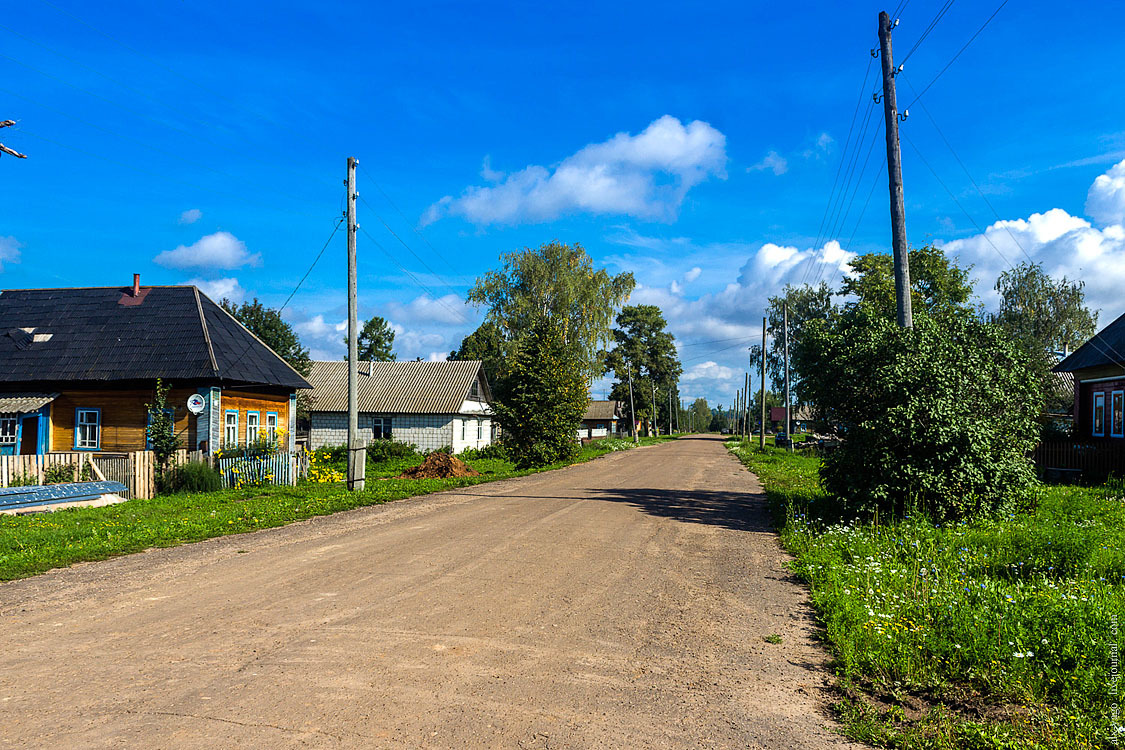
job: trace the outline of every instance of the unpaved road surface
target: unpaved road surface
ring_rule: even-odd
[[[805,595],[786,570],[755,479],[713,438],[696,438],[625,452],[563,470],[344,513],[281,528],[81,565],[0,586],[0,746],[47,748],[761,748],[850,747],[829,729],[827,678]],[[762,640],[773,632],[783,637],[780,646]]]

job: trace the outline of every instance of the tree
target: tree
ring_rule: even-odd
[[[713,408],[708,428],[709,431],[718,433],[729,428],[730,424],[728,411],[721,404]]]
[[[486,320],[472,333],[464,338],[459,348],[450,352],[449,361],[477,360],[481,361],[487,380],[494,386],[499,384],[504,366],[504,345],[502,333],[496,324]]]
[[[822,282],[817,286],[806,285],[796,286],[786,285],[782,295],[768,298],[767,323],[772,335],[766,354],[766,365],[772,388],[784,396],[785,350],[784,330],[785,306],[788,302],[788,321],[791,389],[797,403],[804,403],[802,382],[800,349],[804,331],[810,322],[816,320],[829,321],[839,313],[832,301],[832,293],[827,283]],[[761,345],[753,345],[750,356],[752,362],[760,362]]]
[[[380,316],[374,316],[365,322],[357,336],[357,360],[362,361],[396,361],[396,356],[392,351],[395,333],[387,320]],[[343,340],[346,347],[349,343],[346,336]],[[347,352],[343,359],[347,360]]]
[[[518,467],[542,466],[574,457],[578,448],[576,430],[586,410],[588,400],[587,383],[580,358],[573,351],[574,345],[566,341],[562,325],[556,321],[542,319],[527,333],[513,360],[505,398],[494,406],[505,433],[504,444]]]
[[[145,404],[147,415],[146,440],[156,459],[155,476],[156,483],[163,491],[171,457],[181,447],[179,438],[175,433],[174,407],[170,407],[167,402],[167,395],[171,388],[157,378],[153,401]]]
[[[928,245],[923,247],[909,250],[909,259],[913,310],[915,315],[924,314],[933,315],[968,309],[973,298],[973,290],[969,275],[971,268],[963,269],[952,263],[941,249]],[[849,263],[853,274],[844,277],[840,295],[856,297],[848,306],[867,305],[885,317],[895,319],[897,314],[893,262],[891,254],[869,253],[857,257]]]
[[[266,307],[256,298],[250,303],[236,304],[225,298],[219,304],[252,333],[260,339],[285,361],[302,375],[307,375],[312,366],[309,351],[301,346],[300,341],[292,326],[283,320],[278,310]]]
[[[1036,478],[1028,455],[1039,437],[1034,423],[1042,403],[1039,384],[1022,351],[1003,330],[966,311],[939,316],[919,315],[912,329],[899,329],[893,318],[872,306],[861,306],[842,315],[835,324],[811,326],[809,334],[810,367],[806,377],[813,398],[844,437],[839,448],[825,457],[820,473],[825,488],[851,514],[922,512],[937,519],[1007,506],[1026,497]]]
[[[1000,298],[999,311],[990,318],[1022,347],[1031,359],[1039,377],[1046,396],[1047,411],[1063,411],[1073,402],[1073,394],[1069,389],[1059,388],[1050,369],[1058,362],[1056,353],[1075,348],[1093,336],[1097,330],[1097,315],[1085,306],[1084,282],[1071,282],[1065,276],[1057,281],[1045,273],[1041,265],[1027,262],[1001,274],[995,286]]]
[[[606,342],[615,310],[626,301],[636,284],[631,273],[611,275],[604,269],[595,269],[591,259],[580,245],[568,245],[553,241],[533,250],[529,248],[502,256],[503,269],[491,271],[478,279],[468,294],[468,301],[488,308],[486,319],[498,329],[505,346],[505,355],[510,357],[525,335],[546,320],[557,326],[572,356],[577,357],[587,381],[603,372],[599,359],[600,346]]]
[[[712,416],[711,411],[705,398],[699,397],[692,404],[689,410],[691,422],[696,432],[704,432],[710,429],[710,424]]]
[[[616,379],[609,398],[625,403],[629,409],[629,374],[632,369],[636,419],[649,419],[650,429],[654,420],[657,424],[667,425],[669,396],[671,390],[673,403],[678,403],[677,383],[682,370],[677,354],[672,334],[666,330],[666,322],[659,307],[652,305],[624,306],[616,317],[617,328],[611,330],[615,347],[602,355],[606,372],[613,372]]]

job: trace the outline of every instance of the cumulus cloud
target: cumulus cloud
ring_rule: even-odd
[[[182,225],[188,225],[197,222],[202,216],[201,210],[193,208],[183,211],[178,219],[178,223]]]
[[[2,271],[5,263],[19,263],[21,256],[20,249],[23,245],[14,236],[0,236],[0,271]]]
[[[779,176],[788,171],[788,161],[775,151],[771,150],[766,155],[761,161],[747,168],[747,172],[764,171],[768,170],[773,172],[774,175]]]
[[[258,266],[262,260],[260,254],[249,254],[245,244],[229,232],[220,231],[201,238],[190,246],[181,245],[173,250],[163,251],[154,258],[155,262],[168,268],[207,268],[228,270],[247,266]]]
[[[728,381],[734,378],[736,374],[735,369],[721,365],[714,361],[708,360],[708,361],[696,364],[687,369],[681,377],[681,381],[688,382],[692,382],[702,380],[715,380]]]
[[[414,323],[423,322],[457,324],[467,322],[469,307],[456,295],[452,293],[436,298],[424,293],[405,304],[394,301],[386,303],[385,308],[389,317]]]
[[[1086,204],[1086,214],[1102,225],[1120,225],[1125,223],[1125,161],[1122,161],[1103,174],[1097,177],[1088,192]]]
[[[683,277],[685,282],[689,283],[694,281],[702,274],[702,269],[697,266],[692,268],[685,273]]]
[[[217,302],[225,298],[235,303],[241,303],[246,297],[245,291],[240,285],[237,278],[228,278],[210,279],[194,278],[183,283],[197,287],[212,300]]]
[[[497,183],[490,186],[470,186],[458,197],[446,196],[429,208],[422,220],[428,224],[445,216],[459,216],[477,225],[549,221],[567,213],[618,214],[653,220],[672,220],[689,190],[710,176],[725,177],[725,136],[711,125],[697,120],[685,125],[676,118],[665,114],[637,135],[621,132],[604,142],[588,145],[551,168],[534,164],[503,178],[486,163],[484,172]]]

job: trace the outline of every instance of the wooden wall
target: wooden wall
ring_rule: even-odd
[[[221,407],[219,412],[220,434],[225,437],[225,416],[227,411],[237,409],[239,413],[238,430],[238,445],[246,445],[247,412],[258,412],[262,434],[266,434],[266,412],[276,412],[278,416],[278,429],[287,431],[289,423],[289,397],[285,395],[276,395],[257,393],[240,390],[224,390],[221,395]]]
[[[50,421],[51,451],[73,451],[76,408],[100,408],[102,430],[100,452],[122,452],[144,450],[146,446],[147,411],[144,404],[153,401],[154,393],[149,389],[125,390],[108,390],[102,391],[63,391],[52,404]],[[175,427],[184,448],[195,448],[196,419],[186,409],[186,398],[196,390],[192,388],[172,388],[167,397],[168,405],[174,408]]]

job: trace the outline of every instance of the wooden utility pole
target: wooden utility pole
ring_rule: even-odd
[[[668,433],[670,436],[673,432],[673,421],[672,398],[672,389],[673,388],[669,387],[668,392]]]
[[[788,322],[788,302],[786,301],[783,306],[783,329],[784,351],[784,375],[785,383],[784,392],[785,396],[786,430],[786,434],[788,438],[788,451],[793,452],[793,443],[791,429],[792,421],[790,411],[791,407],[790,386],[789,351]]]
[[[22,159],[27,158],[26,155],[0,144],[0,153],[4,153]],[[0,128],[10,127],[16,124],[14,120],[5,120],[0,122]]]
[[[765,441],[766,409],[766,320],[767,318],[763,317],[762,339],[761,352],[761,387],[760,391],[761,399],[761,417],[760,440],[760,450],[764,451]]]
[[[898,128],[899,116],[894,78],[897,73],[893,61],[891,35],[893,25],[888,14],[884,11],[879,13],[879,30],[880,50],[883,81],[883,94],[892,234],[898,325],[904,328],[912,328],[912,307],[908,252],[905,225],[903,183],[901,165],[901,153]],[[907,113],[903,113],[904,120]]]
[[[350,490],[362,491],[365,486],[365,442],[358,435],[358,350],[356,233],[358,228],[356,221],[356,201],[355,170],[358,160],[353,157],[347,157],[347,202],[346,206],[347,228],[348,308],[348,450],[347,485]]]
[[[632,422],[631,427],[635,444],[639,443],[637,424],[633,391],[633,385],[631,363],[626,361],[629,377],[630,416]]]
[[[655,380],[654,376],[650,371],[650,383],[652,395],[652,417],[650,421],[651,429],[650,431],[654,437],[658,434],[658,418],[658,408],[656,399]]]

